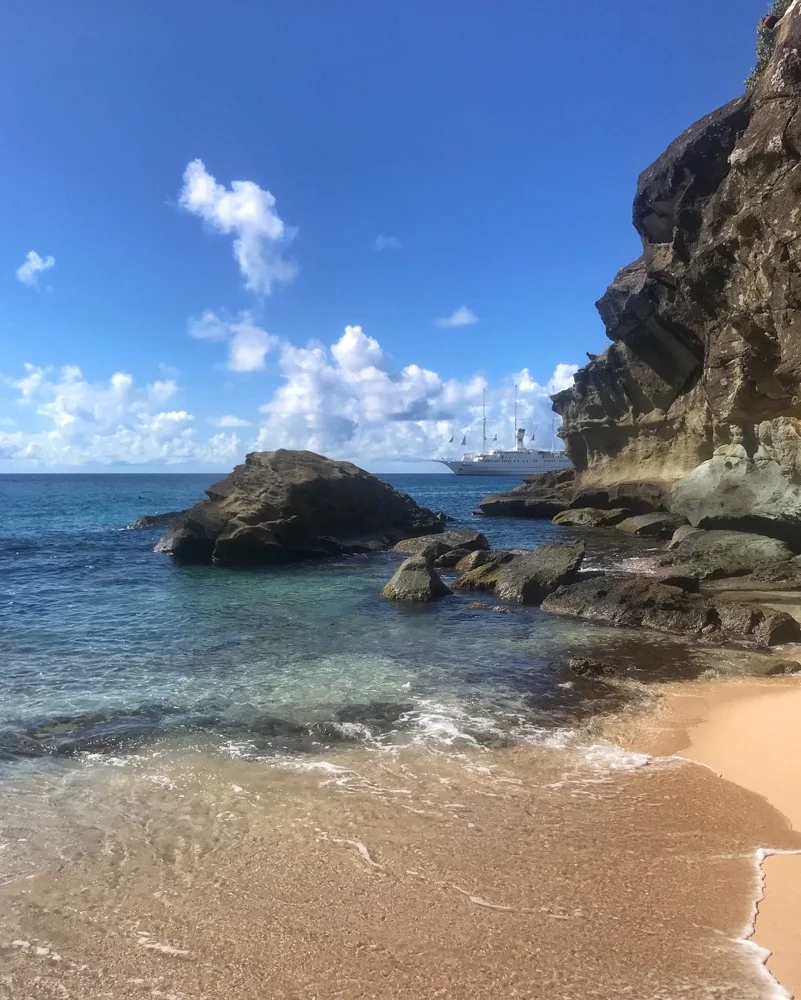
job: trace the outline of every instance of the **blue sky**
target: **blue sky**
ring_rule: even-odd
[[[409,463],[439,454],[452,434],[475,436],[485,387],[501,441],[511,438],[511,385],[521,385],[521,413],[541,444],[551,444],[548,386],[565,384],[575,366],[605,345],[594,303],[619,268],[640,253],[630,216],[636,177],[686,125],[738,94],[753,62],[755,23],[764,11],[763,0],[675,0],[669,5],[630,0],[576,0],[570,5],[517,0],[375,0],[118,4],[32,0],[5,8],[0,43],[0,148],[4,170],[0,250],[0,472],[57,468],[226,469],[252,447],[308,446],[379,469],[435,467]]]

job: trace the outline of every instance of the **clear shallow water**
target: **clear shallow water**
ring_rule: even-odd
[[[161,736],[261,751],[309,749],[348,740],[465,739],[497,743],[564,724],[611,694],[604,686],[576,682],[566,670],[566,657],[603,638],[602,632],[530,609],[511,609],[509,615],[470,607],[472,596],[455,596],[426,609],[401,607],[381,599],[378,593],[398,562],[394,555],[356,557],[254,572],[180,566],[151,550],[161,530],[126,530],[125,526],[141,515],[189,507],[216,476],[190,475],[43,476],[0,476],[3,516],[0,526],[0,669],[4,683],[0,714],[0,755],[7,760],[40,753],[132,748]],[[496,547],[529,547],[574,535],[545,521],[477,518],[471,513],[483,495],[513,486],[515,480],[407,475],[386,478],[427,507],[444,510],[455,524],[481,528]],[[632,543],[607,532],[589,564],[630,554]]]
[[[186,507],[216,476],[0,477],[0,779],[0,995],[99,997],[228,995],[294,997],[300,983],[319,998],[429,998],[433,982],[442,996],[568,998],[712,996],[748,1000],[777,995],[758,960],[736,941],[754,899],[754,848],[788,835],[744,794],[707,773],[630,754],[594,737],[581,724],[599,708],[613,709],[643,681],[734,659],[731,651],[700,651],[679,640],[597,628],[521,607],[498,614],[459,594],[423,610],[386,603],[378,592],[399,560],[389,554],[254,571],[177,566],[151,549],[160,532],[124,530],[142,515]],[[460,524],[481,528],[496,546],[530,546],[574,535],[547,522],[474,518],[470,513],[482,496],[513,483],[442,476],[392,476],[392,483]],[[565,660],[581,654],[613,656],[630,667],[624,688],[574,678]],[[588,534],[588,564],[609,566],[648,547],[610,531]]]

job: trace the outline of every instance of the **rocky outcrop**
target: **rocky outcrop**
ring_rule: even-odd
[[[308,451],[253,452],[230,475],[207,489],[208,499],[195,505],[175,522],[156,548],[184,561],[239,566],[252,566],[349,553],[381,550],[404,538],[437,532],[443,528],[443,519],[385,483],[348,462],[337,462]]]
[[[452,585],[457,589],[467,591],[488,591],[502,599],[525,604],[538,604],[550,593],[563,584],[575,578],[580,568],[585,552],[583,541],[572,544],[550,543],[531,551],[492,553],[488,561],[482,565],[466,571]]]
[[[639,177],[632,218],[642,241],[642,257],[622,269],[597,305],[612,346],[577,373],[574,386],[554,396],[554,407],[562,416],[561,433],[581,484],[610,484],[641,477],[671,483],[691,474],[676,490],[671,506],[697,526],[754,530],[801,545],[801,4],[794,2],[774,30],[774,51],[747,93],[692,125]]]
[[[772,645],[798,640],[801,636],[801,625],[786,613],[723,600],[717,601],[703,595],[691,593],[643,578],[625,579],[600,578],[581,582],[560,588],[544,600],[542,606],[545,611],[587,619],[600,623],[633,628],[645,628],[677,634],[685,634]]]
[[[433,569],[429,559],[421,555],[415,555],[405,559],[382,591],[382,595],[391,600],[413,603],[430,603],[450,594],[450,590]]]

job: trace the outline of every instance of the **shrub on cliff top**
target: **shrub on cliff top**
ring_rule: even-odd
[[[764,23],[764,19],[761,19],[757,27],[757,64],[745,82],[748,90],[753,86],[772,55],[775,45],[775,29],[768,28]],[[795,0],[774,0],[768,11],[768,15],[782,17]]]

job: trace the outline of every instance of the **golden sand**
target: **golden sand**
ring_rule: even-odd
[[[62,843],[61,858],[21,872],[0,890],[0,996],[15,1000],[63,997],[73,1000],[169,998],[176,1000],[465,1000],[673,1000],[680,997],[750,1000],[771,995],[767,974],[741,941],[757,889],[752,858],[758,845],[801,846],[780,815],[748,791],[679,761],[618,770],[600,753],[533,748],[450,755],[412,748],[395,755],[354,750],[298,771],[193,753],[115,768],[100,765],[63,797],[38,797],[43,814],[15,818],[20,835],[46,829],[46,843]]]
[[[724,778],[761,796],[784,815],[793,829],[801,831],[801,679],[792,677],[755,680],[696,682],[670,686],[651,721],[641,720],[638,734],[627,743],[656,752],[673,752],[706,766]],[[766,857],[762,866],[765,876],[764,899],[760,901],[754,941],[772,952],[766,964],[775,977],[792,995],[801,996],[801,856],[779,854]],[[769,841],[763,847],[777,847]]]

